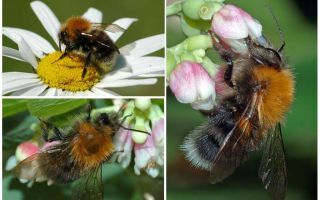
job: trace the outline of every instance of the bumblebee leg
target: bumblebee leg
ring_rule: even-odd
[[[85,60],[85,65],[82,73],[82,77],[83,79],[87,71],[87,67],[88,68],[91,61],[91,59],[92,53],[90,52],[87,56]]]
[[[227,66],[228,66],[225,72],[224,77],[225,82],[231,87],[233,87],[233,84],[231,80],[232,76],[233,66],[233,57],[235,57],[234,53],[233,53],[229,50],[228,50],[220,43],[215,35],[212,31],[209,31],[210,37],[211,35],[213,45],[218,52],[221,58],[227,62]]]
[[[88,104],[86,110],[87,108],[87,114],[88,114],[86,118],[87,121],[90,121],[91,120],[91,116],[92,106],[90,103]]]
[[[40,119],[39,119],[41,122],[40,126],[42,130],[42,136],[43,138],[46,142],[50,142],[59,140],[63,140],[64,138],[59,129],[50,123],[42,120]],[[53,133],[55,136],[51,138],[49,138],[49,135],[50,131],[53,131]]]
[[[233,62],[231,57],[227,56],[226,58],[227,64],[227,68],[224,74],[224,79],[227,84],[231,87],[233,88],[234,85],[233,84],[231,80],[232,76],[233,68]]]

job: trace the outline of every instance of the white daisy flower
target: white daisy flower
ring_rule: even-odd
[[[30,31],[18,28],[7,27],[3,27],[3,34],[15,42],[18,46],[18,50],[7,47],[3,47],[3,55],[10,58],[29,63],[34,68],[34,73],[16,72],[7,72],[3,73],[3,95],[22,96],[98,96],[111,97],[119,95],[109,89],[113,88],[155,84],[158,77],[164,76],[164,57],[146,56],[146,55],[164,48],[164,34],[157,35],[141,39],[120,48],[120,53],[115,64],[112,71],[101,76],[94,67],[89,67],[86,75],[83,79],[81,75],[83,67],[83,62],[67,56],[57,62],[53,62],[59,59],[62,53],[58,49],[59,42],[58,38],[58,34],[61,24],[49,7],[40,1],[32,1],[31,7],[46,30],[53,39],[56,45],[56,49],[47,41],[39,35]],[[83,17],[94,23],[102,23],[102,13],[98,10],[94,8],[89,8],[83,15]],[[126,29],[138,19],[130,18],[121,18],[112,23],[118,25]],[[115,33],[107,32],[108,36],[115,42],[120,38],[123,33]]]

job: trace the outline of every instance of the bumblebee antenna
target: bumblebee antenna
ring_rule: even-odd
[[[275,23],[279,33],[280,37],[282,41],[282,43],[280,47],[280,48],[276,51],[280,53],[284,48],[285,46],[285,39],[284,34],[279,24],[278,20],[275,15],[272,9],[269,5],[266,5],[266,6],[270,13]]]
[[[122,125],[127,118],[133,115],[131,114],[124,116],[120,123],[117,124],[122,128],[126,130],[129,130],[134,131],[144,133],[148,135],[152,135],[150,133],[145,131],[134,129],[129,128],[125,127]]]
[[[129,128],[122,126],[124,125],[118,124],[120,127],[126,130],[134,131],[144,133],[148,135],[152,135],[150,133],[145,131],[134,129]]]
[[[86,107],[88,114],[86,120],[89,121],[91,120],[91,116],[92,106],[90,103],[87,105],[87,109]]]

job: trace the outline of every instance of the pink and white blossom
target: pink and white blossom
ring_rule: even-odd
[[[247,53],[247,47],[244,39],[250,36],[252,39],[257,40],[262,36],[262,26],[259,21],[255,19],[246,12],[239,8],[233,5],[226,5],[216,13],[213,18],[212,23],[212,30],[222,41],[224,43],[230,47],[234,52],[239,53]]]
[[[185,61],[176,66],[176,67],[172,72],[170,76],[169,85],[172,91],[179,102],[184,103],[190,103],[194,109],[204,110],[208,110],[212,109],[215,104],[215,95],[214,82],[207,71],[200,64],[189,61]]]

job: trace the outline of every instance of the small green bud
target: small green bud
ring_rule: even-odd
[[[175,59],[175,57],[172,52],[171,50],[167,49],[166,52],[166,69],[167,77],[169,77],[169,76],[176,65],[177,63]]]
[[[168,16],[172,15],[177,14],[182,11],[182,1],[178,1],[174,3],[168,6],[167,5],[166,11],[166,15]]]
[[[146,111],[151,105],[151,100],[148,98],[137,98],[139,99],[135,99],[135,107],[141,111]]]
[[[200,7],[201,7],[204,2],[204,0],[185,0],[182,5],[182,10],[185,15],[192,19],[200,19],[199,12]]]
[[[204,2],[206,3],[202,4],[199,10],[199,15],[201,19],[206,20],[211,20],[214,14],[218,11],[223,7],[223,4],[215,2]]]
[[[205,49],[212,48],[213,46],[212,41],[210,36],[206,35],[200,35],[196,36],[190,37],[184,41],[188,44],[187,50],[189,51],[192,51],[198,49]]]
[[[202,65],[210,75],[212,77],[214,77],[216,73],[218,68],[219,68],[219,65],[216,64],[211,61],[211,59],[206,56],[203,59]]]

